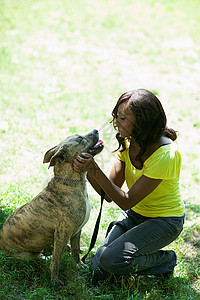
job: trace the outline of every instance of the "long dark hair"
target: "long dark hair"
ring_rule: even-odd
[[[122,94],[112,112],[113,120],[113,124],[116,128],[114,121],[116,120],[119,106],[123,103],[128,103],[129,105],[130,111],[134,113],[136,119],[134,125],[132,133],[130,138],[133,137],[136,142],[140,147],[140,151],[136,157],[136,161],[140,161],[142,168],[143,166],[142,157],[146,151],[148,146],[158,140],[161,136],[165,136],[169,138],[174,141],[177,137],[176,131],[166,126],[167,122],[167,118],[161,103],[159,99],[151,92],[147,90],[143,89],[139,89],[131,91]],[[121,137],[119,133],[117,133],[116,137],[119,143],[119,146],[117,150],[124,151],[126,148],[125,143],[125,139]]]

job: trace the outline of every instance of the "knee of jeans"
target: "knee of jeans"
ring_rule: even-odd
[[[137,271],[138,267],[138,265],[135,259],[135,258],[130,259],[132,260],[120,259],[119,256],[117,260],[117,255],[112,255],[108,252],[110,251],[104,251],[100,259],[100,265],[105,271],[109,273],[120,274],[127,274],[131,272],[135,273]]]

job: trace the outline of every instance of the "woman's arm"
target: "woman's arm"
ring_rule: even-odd
[[[120,187],[123,185],[125,178],[124,173],[125,167],[125,163],[117,159],[116,158],[113,165],[109,176],[109,180],[113,183],[119,187]],[[95,177],[90,174],[90,172],[87,173],[87,178],[90,183],[94,189],[95,189],[98,194],[101,194],[101,186],[98,182]],[[112,200],[106,193],[105,195],[105,200],[109,202],[113,201]]]
[[[121,209],[126,210],[131,208],[143,199],[149,194],[161,183],[162,179],[155,179],[149,178],[143,175],[139,178],[127,193],[122,190],[120,186],[117,185],[115,180],[112,182],[102,171],[99,167],[94,160],[92,156],[86,153],[83,153],[84,158],[79,156],[78,156],[74,162],[74,169],[79,172],[85,170],[87,170],[89,177],[94,177],[97,182],[101,188],[103,188],[107,196],[118,205]]]

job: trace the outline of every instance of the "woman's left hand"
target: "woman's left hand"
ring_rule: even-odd
[[[76,155],[78,156],[74,159],[73,166],[74,170],[77,172],[85,172],[92,169],[93,168],[95,168],[95,163],[94,159],[92,155],[87,153],[83,153],[80,155]]]

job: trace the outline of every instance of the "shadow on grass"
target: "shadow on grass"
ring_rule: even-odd
[[[54,286],[51,282],[49,268],[51,260],[44,260],[40,259],[32,260],[18,260],[14,258],[8,257],[4,253],[0,251],[0,300],[2,295],[7,295],[9,299],[54,299],[62,299],[62,297],[66,297],[66,299],[88,299],[87,288],[83,292],[83,287],[85,287],[84,280],[79,274],[77,265],[69,253],[65,253],[60,267],[59,277],[64,283],[63,287]]]
[[[45,299],[41,297],[46,297],[46,299],[54,299],[57,297],[67,297],[67,299],[92,299],[96,298],[103,299],[160,299],[180,299],[180,295],[185,295],[186,297],[181,299],[198,299],[198,294],[192,286],[191,276],[190,272],[192,267],[189,263],[184,265],[187,270],[186,275],[181,277],[174,277],[167,279],[158,278],[155,276],[140,276],[136,277],[132,276],[119,280],[102,282],[97,286],[93,286],[91,282],[91,273],[87,270],[79,269],[74,261],[68,253],[65,254],[61,264],[60,273],[59,277],[64,282],[64,286],[60,289],[56,290],[51,283],[49,269],[50,261],[40,260],[31,261],[25,260],[17,260],[13,258],[7,257],[0,250],[0,263],[1,267],[0,278],[0,291],[2,288],[11,296],[13,296],[16,288],[21,295],[32,298],[36,293],[37,299]],[[17,299],[25,299],[20,297]]]
[[[45,289],[50,291],[45,295],[46,297],[48,293],[52,294],[51,288],[52,288],[50,280],[50,276],[48,268],[46,261],[38,260],[31,261],[25,260],[18,260],[11,257],[7,257],[4,253],[0,251],[0,266],[1,264],[0,271],[0,300],[3,295],[7,295],[8,298],[4,299],[27,299],[31,298],[33,292],[33,295],[37,289],[37,299],[43,299],[39,297],[42,292],[43,294]],[[3,294],[1,294],[1,291],[3,291]]]
[[[148,276],[141,276],[135,277],[130,276],[130,278],[122,279],[120,281],[116,281],[111,283],[109,281],[100,283],[97,290],[99,295],[109,295],[117,293],[119,296],[119,291],[122,298],[127,299],[152,299],[156,300],[165,299],[180,299],[180,296],[181,295],[185,295],[185,298],[181,298],[182,299],[198,299],[199,295],[195,289],[188,282],[187,278],[175,277],[166,280],[160,278],[160,279],[154,276]],[[105,298],[108,299],[114,299],[112,298]]]

